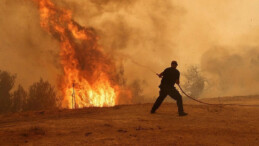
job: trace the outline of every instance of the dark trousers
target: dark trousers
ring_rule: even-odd
[[[182,97],[178,91],[173,87],[161,87],[160,89],[159,96],[154,104],[152,108],[152,112],[155,112],[159,107],[163,101],[166,97],[168,95],[172,98],[176,100],[177,101],[178,111],[179,113],[183,112],[183,108]]]

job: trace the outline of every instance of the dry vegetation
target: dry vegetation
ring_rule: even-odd
[[[59,107],[56,94],[54,87],[47,81],[45,81],[41,79],[37,82],[33,83],[29,88],[29,91],[27,91],[20,85],[18,85],[17,89],[13,89],[16,87],[15,86],[16,75],[12,75],[12,74],[6,71],[1,71],[0,69],[0,113],[13,112],[19,112],[29,110],[36,110],[51,109]]]
[[[186,117],[178,117],[175,103],[164,103],[159,109],[156,114],[152,115],[149,112],[152,104],[145,104],[122,106],[118,106],[110,108],[90,108],[71,110],[32,111],[17,113],[0,115],[0,141],[1,145],[105,145],[195,145],[257,145],[259,142],[259,119],[258,115],[259,107],[246,107],[230,106],[222,107],[201,105],[185,99],[185,110],[190,114]],[[252,96],[250,97],[231,97],[221,98],[221,102],[228,103],[259,104],[259,96]],[[207,102],[218,103],[218,98],[214,99],[206,99]]]
[[[22,136],[26,137],[38,135],[43,135],[41,136],[45,135],[45,132],[43,128],[38,126],[33,126],[28,129],[26,129],[22,130],[21,135]]]

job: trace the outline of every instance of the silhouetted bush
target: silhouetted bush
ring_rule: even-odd
[[[17,89],[18,90],[15,90],[13,94],[12,107],[12,111],[17,112],[23,111],[25,107],[26,103],[27,93],[21,85],[19,85]]]
[[[48,81],[43,81],[43,79],[40,79],[40,81],[35,83],[29,87],[29,93],[26,108],[28,110],[36,110],[51,109],[56,108],[56,93],[54,89]]]
[[[15,80],[16,76],[15,75],[11,75],[9,72],[3,71],[0,70],[0,113],[10,111],[11,107],[11,94],[10,92],[14,85]]]
[[[186,91],[192,96],[197,97],[201,94],[204,89],[205,85],[205,78],[201,75],[200,71],[199,71],[197,66],[190,66],[187,71],[184,75],[186,77],[187,81],[184,85],[185,86],[183,86]]]
[[[139,80],[134,80],[130,86],[130,88],[132,92],[132,103],[136,104],[136,103],[138,104],[144,102],[143,89],[141,85],[144,84],[142,80],[142,82]]]

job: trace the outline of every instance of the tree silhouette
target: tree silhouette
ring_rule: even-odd
[[[199,71],[197,66],[190,66],[187,71],[184,75],[186,77],[187,81],[184,85],[185,86],[183,86],[186,91],[192,96],[196,97],[200,95],[204,89],[205,85],[205,81],[206,81],[204,77],[201,75],[200,71]]]
[[[24,89],[20,84],[15,92],[14,90],[13,97],[12,111],[17,112],[23,111],[25,107],[26,103],[27,92]]]
[[[56,104],[56,93],[54,89],[48,81],[43,81],[43,79],[40,79],[40,81],[35,83],[29,87],[29,93],[26,108],[28,110],[37,110],[52,109],[57,107]]]
[[[15,80],[16,76],[15,75],[11,75],[9,72],[3,71],[0,70],[0,113],[3,112],[9,111],[11,107],[11,94],[10,92],[14,85]]]

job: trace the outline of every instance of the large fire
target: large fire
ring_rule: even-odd
[[[41,26],[60,42],[60,62],[63,68],[63,76],[59,83],[64,97],[62,104],[63,107],[72,108],[77,108],[93,106],[101,107],[106,106],[112,106],[116,105],[119,92],[119,87],[114,80],[116,79],[114,73],[116,69],[114,61],[104,54],[97,42],[97,37],[93,29],[82,27],[72,19],[71,12],[65,9],[59,8],[50,0],[33,0],[39,5],[40,19]]]

